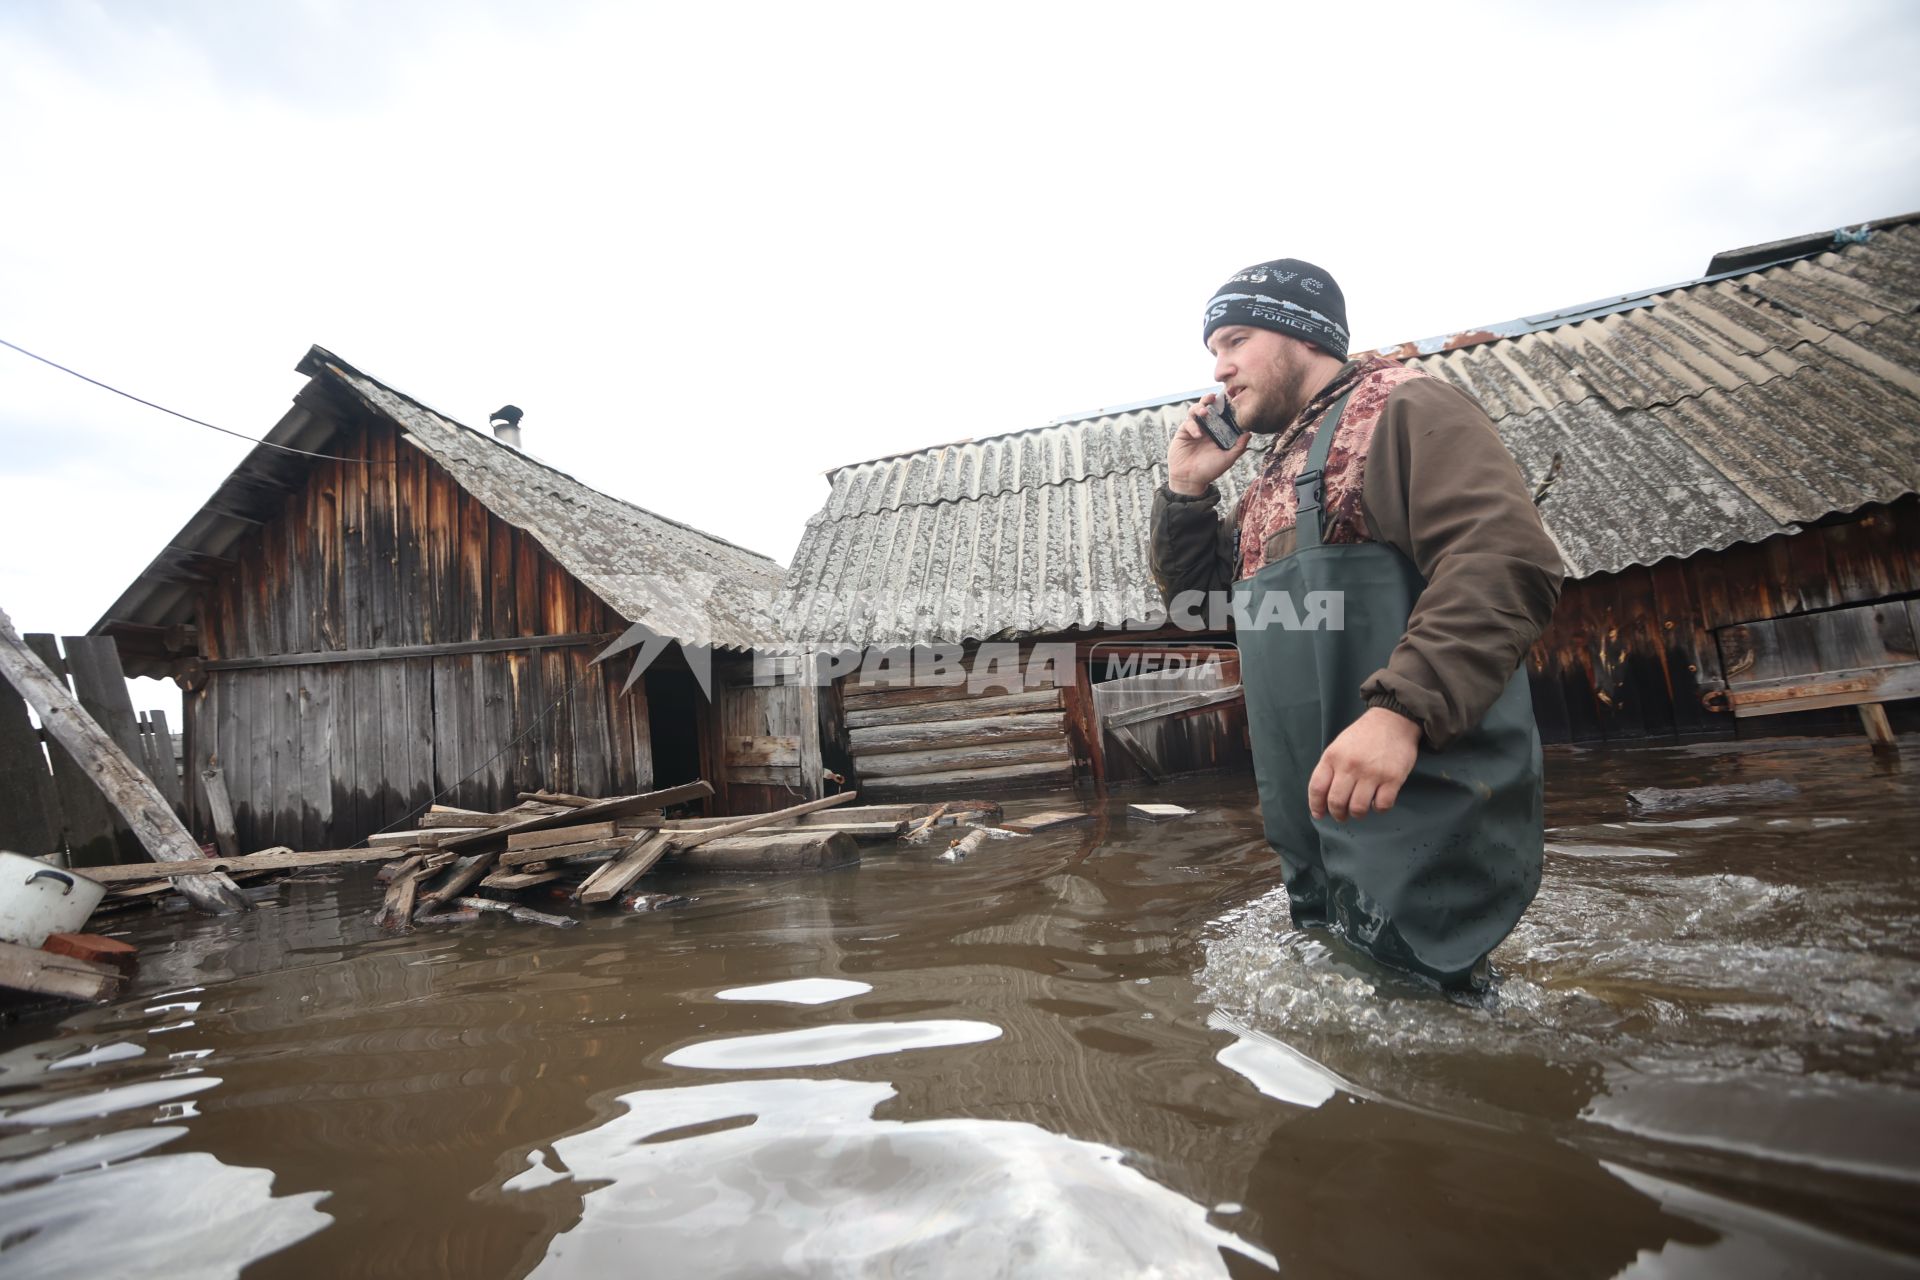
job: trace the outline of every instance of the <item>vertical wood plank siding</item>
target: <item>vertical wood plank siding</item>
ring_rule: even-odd
[[[543,787],[589,794],[642,790],[652,782],[644,690],[618,691],[625,673],[589,666],[595,650],[583,647],[208,673],[207,683],[184,698],[191,804],[204,813],[197,772],[217,758],[232,794],[240,842],[249,849],[281,843],[310,848],[349,843],[402,819],[444,789],[443,803],[483,809],[512,804],[519,790]],[[622,630],[625,623],[553,561],[530,535],[501,521],[387,425],[375,421],[342,432],[328,451],[374,463],[318,461],[272,519],[234,553],[235,564],[204,592],[199,611],[202,654],[215,659]]]

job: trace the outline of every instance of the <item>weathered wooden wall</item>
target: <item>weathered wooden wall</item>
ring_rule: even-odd
[[[765,812],[821,796],[823,763],[818,703],[821,692],[800,677],[799,664],[791,663],[781,673],[789,682],[755,683],[750,658],[729,656],[716,659],[710,736],[717,758],[707,775],[716,780],[718,808],[727,814]]]
[[[1543,740],[1551,743],[1735,737],[1736,719],[1714,695],[1727,684],[1721,628],[1920,593],[1920,498],[1909,497],[1891,505],[1874,505],[1794,534],[1567,583],[1550,627],[1529,657],[1531,688]],[[1826,727],[1857,732],[1858,716],[1844,709],[1743,722],[1737,731],[1749,735],[1790,733]]]
[[[1187,645],[1160,645],[1115,641],[1087,646],[1082,668],[1100,721],[1113,712],[1135,709],[1185,693],[1239,684],[1240,660],[1237,649]],[[1236,700],[1180,714],[1146,721],[1127,727],[1134,745],[1163,776],[1252,769],[1244,700]],[[1102,726],[1102,778],[1107,785],[1149,782],[1151,776],[1138,760]],[[1102,679],[1113,670],[1142,671],[1116,680]]]
[[[327,451],[365,462],[319,461],[201,597],[197,620],[206,680],[185,698],[189,783],[211,758],[224,769],[242,847],[342,845],[397,821],[441,791],[443,803],[484,809],[513,803],[517,790],[547,787],[592,795],[646,788],[652,775],[644,692],[619,693],[625,665],[588,666],[601,645],[591,638],[553,647],[235,668],[225,664],[303,654],[380,651],[397,647],[616,635],[626,624],[552,560],[530,535],[502,522],[384,423],[368,422],[342,430]]]
[[[1006,790],[1071,783],[1078,760],[1087,758],[1077,730],[1082,688],[1067,663],[1054,672],[1041,672],[1031,663],[1032,645],[1021,645],[1019,667],[1009,670],[976,668],[979,646],[968,645],[961,664],[966,674],[960,683],[914,683],[904,665],[898,675],[850,674],[838,682],[850,754],[861,791],[877,799],[901,796],[991,796]],[[979,682],[968,688],[977,669]]]

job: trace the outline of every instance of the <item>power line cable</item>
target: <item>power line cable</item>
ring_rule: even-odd
[[[319,459],[356,463],[364,465],[397,465],[389,460],[360,458],[309,451],[250,436],[185,414],[128,392],[80,372],[0,337],[0,344],[50,367],[137,403],[199,426],[258,445],[292,454]]]

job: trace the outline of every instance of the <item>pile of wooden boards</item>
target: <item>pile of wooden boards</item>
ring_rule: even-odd
[[[666,906],[663,895],[635,891],[635,884],[656,867],[718,872],[775,872],[828,869],[858,862],[861,843],[926,842],[938,835],[943,843],[954,827],[998,821],[1000,807],[985,801],[855,806],[856,792],[839,794],[763,814],[716,818],[671,816],[675,810],[712,796],[711,785],[698,781],[648,793],[599,799],[544,791],[522,793],[518,805],[497,813],[432,806],[412,829],[375,834],[364,848],[299,852],[281,847],[246,856],[85,868],[83,873],[108,885],[108,905],[158,899],[183,875],[224,872],[243,882],[309,868],[375,861],[384,863],[377,876],[387,887],[378,921],[387,928],[466,922],[494,912],[527,922],[567,927],[577,918],[537,909],[521,899],[592,906],[613,903],[629,911]]]
[[[429,812],[419,830],[386,834],[375,838],[403,855],[380,872],[389,886],[380,916],[383,927],[465,922],[499,910],[517,919],[566,927],[578,921],[513,903],[513,896],[535,889],[586,907],[616,902],[629,911],[661,906],[660,895],[633,892],[636,882],[657,866],[715,872],[772,872],[830,869],[859,861],[860,841],[892,841],[908,833],[935,805],[852,806],[856,793],[833,795],[763,814],[715,818],[672,817],[668,810],[712,795],[710,784],[698,782],[640,795],[598,799],[545,792],[523,793],[519,806],[494,814],[444,808]],[[955,814],[998,815],[998,807],[978,803],[945,807]]]

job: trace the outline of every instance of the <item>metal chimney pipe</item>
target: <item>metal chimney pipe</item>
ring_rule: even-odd
[[[516,450],[521,450],[521,432],[519,424],[524,415],[522,409],[509,403],[493,413],[490,418],[492,428],[495,438],[502,443]]]

